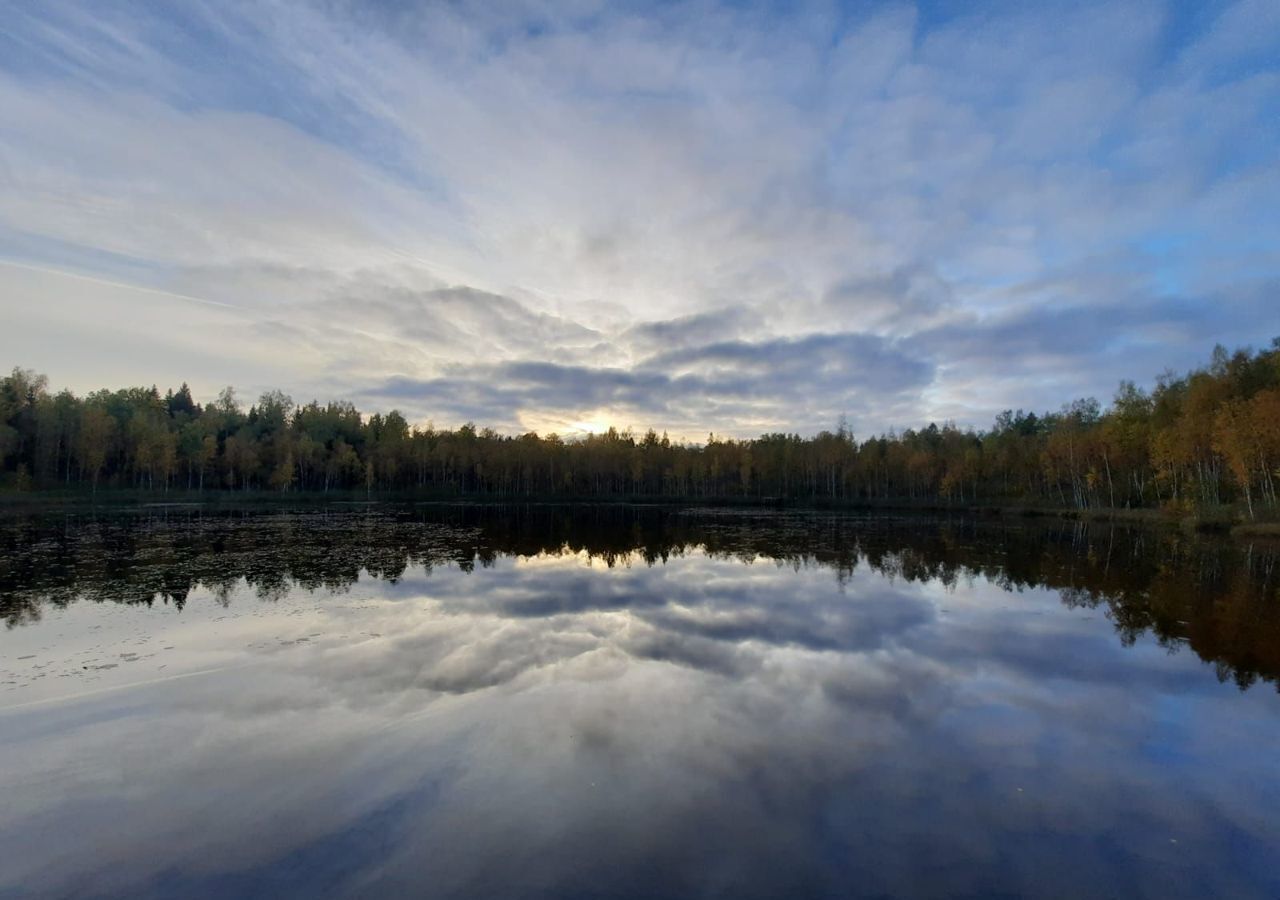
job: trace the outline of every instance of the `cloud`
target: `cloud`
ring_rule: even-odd
[[[879,325],[914,332],[955,303],[954,288],[929,268],[921,266],[901,267],[884,275],[855,278],[832,285],[823,296],[823,304],[836,315],[851,314],[870,325]]]
[[[900,4],[784,15],[764,5],[676,4],[653,10],[556,5],[399,7],[236,3],[143,9],[131,3],[44,5],[9,18],[0,52],[0,258],[140,288],[138,297],[55,276],[37,281],[0,266],[0,296],[8,321],[0,353],[83,391],[110,377],[150,384],[188,380],[203,394],[234,380],[249,394],[277,385],[298,396],[417,399],[417,417],[543,427],[617,416],[626,424],[745,434],[762,427],[816,430],[847,410],[861,433],[948,417],[979,426],[1001,407],[1056,407],[1068,393],[1110,394],[1117,373],[1143,380],[1270,328],[1266,306],[1237,300],[1276,280],[1280,54],[1268,4],[1247,1],[1199,11],[1157,3],[1001,8],[948,15]],[[136,321],[126,340],[108,342],[77,331],[58,341],[50,317],[79,322],[93,308]],[[234,304],[240,312],[214,333],[177,298],[157,316],[154,290]],[[206,334],[197,374],[166,346],[174,334]],[[1166,346],[1133,355],[1160,322]],[[1088,310],[1111,310],[1090,333]]]
[[[712,343],[716,341],[734,338],[751,327],[746,311],[738,309],[723,309],[637,324],[626,329],[619,337],[619,342],[636,352],[647,355],[660,351]]]
[[[877,336],[860,334],[836,334],[758,342],[736,341],[688,347],[647,357],[631,367],[568,365],[533,360],[482,366],[453,366],[443,376],[423,379],[396,377],[368,387],[364,396],[380,404],[395,403],[411,410],[446,409],[450,414],[478,422],[494,422],[510,427],[518,422],[532,427],[533,419],[507,419],[512,409],[571,420],[582,410],[604,410],[619,427],[652,425],[679,435],[697,435],[704,422],[732,421],[737,431],[834,428],[841,414],[867,416],[875,409],[887,409],[896,398],[904,415],[914,391],[930,382],[933,368],[927,361],[913,358]],[[812,419],[797,419],[797,409],[803,409]]]

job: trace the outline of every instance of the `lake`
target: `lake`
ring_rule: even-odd
[[[218,512],[182,507],[0,518],[0,896],[852,897],[1280,897],[1280,546],[1068,521],[631,507],[441,505]]]

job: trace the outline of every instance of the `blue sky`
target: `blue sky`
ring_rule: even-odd
[[[412,419],[569,433],[612,423],[694,436],[830,428],[844,413],[859,434],[946,418],[982,427],[1003,407],[1053,408],[1078,395],[1109,397],[1121,377],[1146,381],[1205,359],[1214,342],[1266,344],[1280,329],[1280,4],[1246,0],[1232,4],[675,4],[526,3],[522,4],[100,3],[12,4],[0,20],[0,357],[80,391],[104,385],[189,383],[205,399],[230,382],[246,397],[279,386],[300,399],[350,398],[366,410],[402,408]]]

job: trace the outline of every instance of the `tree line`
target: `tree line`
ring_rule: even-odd
[[[267,391],[246,409],[230,387],[202,406],[186,385],[162,394],[155,386],[95,391],[81,398],[66,389],[53,394],[45,377],[19,367],[0,381],[0,484],[11,490],[130,488],[151,491],[409,492],[430,496],[609,498],[614,497],[819,500],[837,502],[1030,503],[1076,509],[1172,506],[1189,509],[1238,502],[1251,518],[1261,509],[1276,510],[1280,462],[1280,342],[1279,337],[1264,351],[1215,349],[1208,364],[1181,375],[1166,371],[1149,391],[1125,380],[1105,409],[1095,398],[1075,400],[1055,412],[1004,411],[987,430],[961,429],[950,423],[857,439],[845,423],[811,437],[779,432],[739,441],[710,435],[704,444],[677,442],[650,429],[642,435],[616,428],[572,440],[553,434],[506,435],[468,423],[456,429],[411,425],[399,411],[365,416],[349,402],[296,404],[283,392]]]

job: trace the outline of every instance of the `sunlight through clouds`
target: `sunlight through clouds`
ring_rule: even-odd
[[[847,413],[860,434],[935,419],[982,426],[1007,405],[1057,406],[1065,396],[1110,395],[1118,379],[1192,365],[1216,342],[1258,341],[1274,330],[1280,51],[1272,4],[1123,4],[940,11],[931,5],[819,5],[792,12],[756,4],[438,6],[242,3],[150,7],[117,2],[15,8],[0,29],[0,287],[6,318],[0,353],[81,392],[103,380],[162,385],[186,380],[206,399],[231,380],[249,395],[278,386],[299,397],[351,398],[370,411],[401,407],[412,420],[587,431],[614,424],[701,438],[703,431],[820,430]],[[92,328],[58,337],[43,324],[51,314],[78,320],[93,312],[132,319],[124,345],[95,339]],[[234,327],[208,333],[190,299],[235,306]],[[174,340],[203,341],[208,364],[185,366]]]

